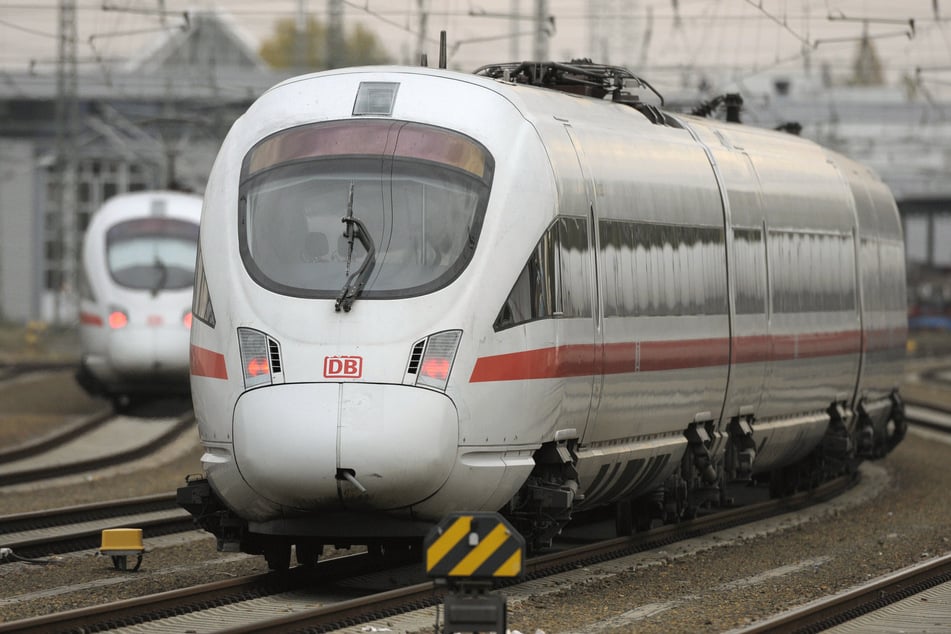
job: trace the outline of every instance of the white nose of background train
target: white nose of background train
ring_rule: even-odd
[[[442,392],[407,385],[351,382],[333,383],[289,383],[250,390],[241,395],[234,410],[233,443],[236,465],[247,484],[263,497],[283,506],[304,510],[343,508],[351,510],[392,510],[411,506],[434,494],[447,479],[455,461],[458,432],[458,415],[452,400]]]

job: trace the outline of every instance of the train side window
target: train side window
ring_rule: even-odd
[[[556,287],[560,292],[560,309],[563,317],[588,317],[592,316],[590,285],[587,264],[589,249],[589,239],[586,218],[566,217],[559,219],[558,226],[559,279]]]
[[[536,245],[501,309],[494,324],[494,329],[498,331],[535,320],[559,317],[591,317],[590,285],[587,276],[586,262],[588,251],[588,236],[586,218],[559,217],[549,228]]]
[[[686,226],[611,220],[604,220],[599,223],[602,273],[604,278],[604,308],[606,317],[658,316],[722,314],[727,311],[723,230],[717,227]]]
[[[863,285],[865,289],[864,298],[864,307],[866,311],[907,311],[905,284],[903,273],[903,254],[901,244],[873,238],[863,238],[860,243],[861,247]]]
[[[205,277],[202,254],[199,246],[197,251],[196,260],[192,312],[195,317],[214,329],[216,322],[213,307],[211,301],[209,288]]]
[[[857,279],[855,269],[855,252],[854,239],[852,235],[848,235],[841,238],[842,245],[839,252],[837,266],[842,273],[842,278],[840,282],[842,288],[841,297],[841,309],[854,312],[856,311],[856,289]]]
[[[771,275],[773,282],[771,287],[773,310],[778,313],[855,311],[855,278],[851,236],[844,235],[773,230],[769,232],[769,254]]]
[[[761,229],[745,229],[735,228],[734,233],[735,272],[736,294],[736,313],[741,314],[760,314],[765,312],[766,289],[765,272],[765,251]]]

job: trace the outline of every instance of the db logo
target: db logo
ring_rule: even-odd
[[[324,360],[323,374],[325,378],[360,378],[362,375],[362,369],[363,359],[359,356],[327,356]]]

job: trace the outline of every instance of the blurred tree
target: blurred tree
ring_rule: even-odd
[[[312,16],[306,20],[306,27],[300,38],[294,18],[277,20],[272,36],[263,41],[259,51],[262,58],[271,66],[277,68],[292,68],[297,67],[310,70],[319,70],[326,69],[326,50],[327,30],[325,25]],[[345,66],[392,63],[393,62],[374,33],[358,24],[345,39],[345,53],[342,59]]]

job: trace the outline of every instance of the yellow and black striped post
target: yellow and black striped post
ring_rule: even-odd
[[[449,580],[458,579],[489,580],[518,577],[522,574],[524,563],[525,540],[499,513],[457,513],[448,515],[429,533],[424,543],[427,575]]]
[[[424,542],[426,569],[428,575],[450,586],[451,591],[444,600],[445,624],[443,632],[493,632],[504,634],[507,630],[507,613],[505,597],[488,591],[497,580],[522,576],[524,565],[525,540],[499,513],[458,513],[449,515],[430,531]]]

